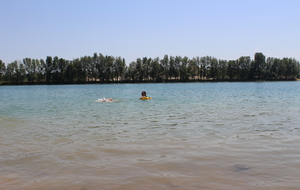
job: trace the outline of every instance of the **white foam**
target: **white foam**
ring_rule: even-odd
[[[105,96],[104,98],[96,100],[95,102],[113,102],[115,100],[110,99],[112,98],[106,99],[105,100]]]

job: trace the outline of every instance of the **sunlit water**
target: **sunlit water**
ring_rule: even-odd
[[[41,189],[88,190],[98,189],[109,190],[133,190],[206,189],[212,190],[255,189],[300,189],[300,82],[251,82],[249,83],[196,83],[80,85],[26,86],[0,86],[0,189],[25,190]],[[140,94],[144,89],[148,94],[153,100],[139,100]],[[102,97],[113,98],[114,102],[96,102]]]

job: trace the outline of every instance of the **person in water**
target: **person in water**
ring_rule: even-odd
[[[146,92],[147,91],[142,91],[141,94],[142,95],[141,99],[145,97],[147,97]]]
[[[99,99],[96,101],[101,102],[112,102],[114,100],[111,98],[107,98],[109,99],[104,98],[103,99]]]

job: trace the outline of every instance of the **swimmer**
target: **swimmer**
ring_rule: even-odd
[[[143,96],[139,98],[141,99],[144,100],[148,100],[153,98],[147,96],[146,93],[146,91],[142,91],[141,95]]]
[[[147,97],[146,92],[147,91],[142,91],[141,93],[142,97],[140,99]]]
[[[113,102],[113,99],[111,98],[107,98],[109,99],[102,98],[104,99],[98,99],[97,102]]]

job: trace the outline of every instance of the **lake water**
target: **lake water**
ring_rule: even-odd
[[[225,190],[256,189],[265,190],[300,189],[300,82],[253,82],[227,83],[173,83],[151,84],[69,85],[37,86],[0,86],[0,189],[23,190],[45,189],[78,190],[149,190],[192,189]],[[153,100],[139,100],[140,94],[144,89],[148,94]],[[115,102],[96,102],[102,97],[113,98]]]

